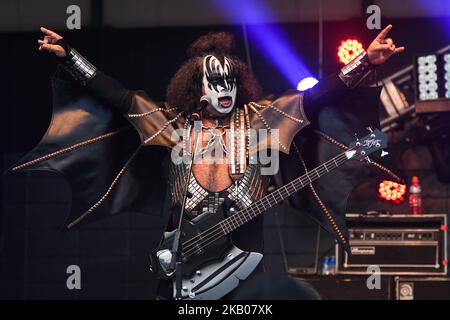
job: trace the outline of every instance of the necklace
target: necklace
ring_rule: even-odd
[[[196,152],[196,156],[201,155],[203,156],[206,152],[215,147],[218,142],[221,150],[227,155],[229,151],[228,147],[224,141],[224,137],[226,133],[226,129],[230,127],[227,123],[226,125],[219,123],[221,121],[215,118],[215,126],[204,125],[202,121],[202,128],[211,136],[206,144],[206,145]],[[184,129],[183,147],[186,154],[190,156],[191,155],[190,148],[187,142],[190,141],[192,125],[188,125],[187,122]]]
[[[210,137],[206,145],[199,150],[199,154],[203,155],[218,143],[222,151],[226,154],[228,154],[228,148],[223,138],[226,132],[225,130],[220,130],[216,127],[212,128],[208,127],[206,129]]]

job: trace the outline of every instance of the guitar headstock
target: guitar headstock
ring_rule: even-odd
[[[346,153],[348,159],[361,160],[366,159],[370,155],[379,150],[382,150],[381,156],[387,155],[387,152],[382,149],[387,147],[388,136],[384,133],[378,129],[373,130],[369,128],[370,133],[365,136],[365,137],[358,139],[354,142],[350,144],[350,147]]]

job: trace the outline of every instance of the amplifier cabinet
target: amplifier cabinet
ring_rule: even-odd
[[[450,300],[450,278],[436,277],[413,278],[403,277],[395,277],[395,300]]]
[[[382,275],[447,275],[447,223],[445,214],[434,214],[412,215],[399,214],[367,215],[351,213],[345,215],[349,232],[351,255],[342,250],[341,246],[336,245],[336,274],[372,274],[368,270],[368,266],[378,266]]]

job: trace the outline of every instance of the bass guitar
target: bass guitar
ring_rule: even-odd
[[[263,257],[260,253],[243,251],[234,245],[230,238],[230,234],[235,230],[324,175],[340,166],[349,160],[369,160],[368,155],[387,147],[387,135],[377,129],[366,136],[353,142],[347,150],[274,191],[259,199],[245,209],[237,210],[233,207],[229,208],[227,213],[223,208],[214,213],[206,214],[204,218],[194,223],[186,220],[182,222],[182,234],[181,238],[182,248],[182,299],[206,299],[211,300],[221,298],[236,288],[241,280],[245,280],[255,269]],[[174,232],[167,234],[163,242],[151,255],[152,271],[157,273],[159,277],[173,280],[173,294],[175,298],[175,271],[170,268],[172,257],[171,251]],[[388,154],[382,150],[382,155]]]

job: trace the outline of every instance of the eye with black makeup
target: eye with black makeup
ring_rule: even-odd
[[[220,85],[220,86],[224,87],[225,83],[224,84],[225,79],[224,77],[218,74],[212,74],[212,75],[207,77],[208,82],[215,87],[216,91],[217,89],[216,87]]]
[[[223,81],[223,77],[219,76],[213,76],[209,78],[208,81],[210,82],[214,85],[218,84]]]

